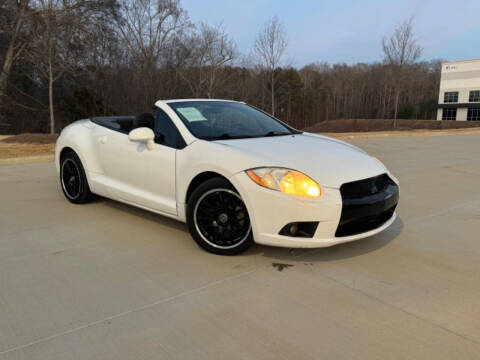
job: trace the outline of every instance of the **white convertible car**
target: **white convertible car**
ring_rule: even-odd
[[[334,139],[296,130],[263,112],[244,103],[232,101],[191,99],[159,101],[155,104],[155,114],[143,114],[137,117],[99,117],[77,121],[64,129],[57,140],[55,160],[63,192],[68,200],[74,203],[86,203],[96,194],[133,205],[187,223],[193,239],[203,248],[216,254],[235,254],[245,250],[254,242],[262,244],[287,247],[324,247],[367,237],[386,229],[396,219],[395,210],[399,197],[398,182],[380,161],[356,147]]]

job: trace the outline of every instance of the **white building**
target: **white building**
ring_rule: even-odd
[[[446,62],[442,64],[439,98],[439,103],[437,115],[437,120],[454,120],[465,121],[480,120],[480,59],[475,60],[471,60],[451,62]]]

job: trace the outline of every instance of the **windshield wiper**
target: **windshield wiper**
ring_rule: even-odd
[[[290,133],[278,131],[270,131],[269,133],[254,136],[248,135],[235,135],[228,133],[223,133],[219,135],[215,136],[208,136],[202,137],[202,139],[207,140],[220,140],[237,139],[252,138],[267,137],[280,136],[293,135],[293,133]]]
[[[279,136],[292,135],[292,133],[289,133],[277,131],[271,131],[267,133],[259,136],[257,137],[266,137]]]
[[[202,139],[209,140],[218,140],[237,139],[248,138],[252,138],[252,136],[246,135],[234,135],[227,133],[223,133],[223,134],[216,136],[208,136],[202,137]]]

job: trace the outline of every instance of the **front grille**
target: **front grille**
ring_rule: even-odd
[[[342,185],[340,189],[342,197],[342,199],[357,199],[362,198],[366,196],[373,195],[379,192],[383,191],[388,184],[394,184],[387,174],[383,174],[378,176],[366,179],[348,183]]]
[[[379,227],[390,219],[393,215],[398,202],[398,186],[386,173],[378,176],[344,184],[340,188],[342,199],[342,212],[340,221],[335,236],[339,237],[355,235],[373,230]]]

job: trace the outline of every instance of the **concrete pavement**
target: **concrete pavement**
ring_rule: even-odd
[[[399,219],[386,232],[365,240],[324,249],[294,250],[256,246],[246,253],[235,257],[215,256],[200,250],[189,236],[185,225],[126,205],[103,199],[87,205],[75,206],[63,199],[53,163],[0,166],[0,359],[281,359],[478,359],[480,351],[480,135],[452,135],[439,137],[371,138],[352,142],[385,162],[402,183]]]

